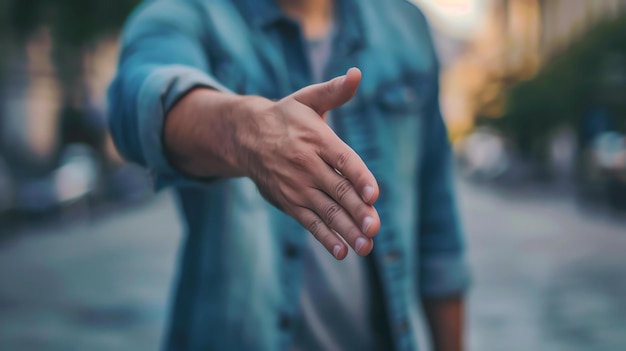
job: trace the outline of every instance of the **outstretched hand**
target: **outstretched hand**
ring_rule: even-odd
[[[328,111],[342,106],[355,95],[361,80],[361,72],[353,67],[345,75],[326,82],[306,87],[279,101],[259,103],[251,109],[250,122],[239,128],[240,164],[245,164],[246,175],[254,181],[265,199],[301,223],[337,259],[344,259],[348,252],[347,242],[359,255],[368,255],[373,247],[372,239],[380,229],[380,220],[373,204],[377,199],[379,191],[375,178],[358,155],[335,134],[324,121]]]

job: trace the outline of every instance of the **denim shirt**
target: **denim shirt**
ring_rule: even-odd
[[[273,0],[146,0],[129,19],[124,31],[118,72],[109,92],[111,130],[118,149],[127,159],[145,166],[154,175],[157,188],[174,186],[187,227],[166,346],[166,350],[288,350],[292,342],[292,328],[298,315],[302,262],[306,231],[295,221],[265,201],[249,178],[191,179],[177,171],[164,156],[162,133],[167,111],[185,94],[195,87],[208,87],[228,93],[258,95],[277,100],[312,82],[301,32],[296,22],[285,17]],[[451,151],[438,102],[438,66],[426,20],[417,7],[403,0],[337,0],[338,27],[327,78],[343,75],[349,67],[359,67],[363,73],[362,84],[353,100],[333,112],[336,133],[361,156],[379,182],[380,196],[376,204],[382,224],[373,253],[394,344],[398,350],[415,350],[420,299],[460,295],[468,286],[468,274],[453,188]]]

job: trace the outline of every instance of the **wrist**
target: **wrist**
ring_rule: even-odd
[[[263,139],[271,138],[270,132],[274,126],[270,125],[276,120],[273,118],[267,118],[273,114],[272,109],[275,103],[268,99],[257,96],[239,96],[239,100],[234,100],[229,112],[230,118],[231,141],[229,149],[229,159],[233,167],[236,168],[241,175],[254,179],[262,160],[263,148],[261,147]]]
[[[197,88],[192,90],[181,99],[169,112],[166,118],[163,135],[165,152],[171,164],[183,173],[196,178],[223,177],[236,177],[244,175],[237,161],[236,136],[238,120],[242,119],[240,106],[245,97],[232,94],[228,94],[206,88]]]

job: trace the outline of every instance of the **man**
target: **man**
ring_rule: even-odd
[[[438,105],[438,67],[425,19],[412,4],[399,0],[161,0],[145,2],[132,16],[125,30],[118,74],[110,90],[112,133],[121,152],[129,159],[144,165],[154,173],[158,187],[175,186],[188,228],[166,349],[170,350],[415,350],[418,307],[422,302],[436,350],[462,350],[463,293],[468,284],[452,186],[450,149]]]

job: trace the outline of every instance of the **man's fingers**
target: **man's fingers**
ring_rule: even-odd
[[[373,241],[362,233],[362,230],[357,226],[348,212],[339,204],[327,195],[320,191],[316,190],[307,196],[310,200],[312,209],[324,221],[327,226],[341,236],[354,250],[359,255],[364,256],[370,253],[373,247]]]
[[[324,117],[325,113],[341,106],[350,100],[355,94],[359,86],[361,79],[361,71],[356,68],[352,68],[343,76],[338,77],[326,82],[309,86],[302,89],[290,95],[296,100],[314,110],[320,117]]]
[[[351,182],[356,190],[364,201],[368,204],[373,204],[378,197],[379,189],[376,180],[360,157],[351,148],[338,138],[328,138],[321,147],[321,156],[323,160]]]
[[[319,216],[312,211],[301,206],[295,213],[295,217],[300,223],[306,229],[338,260],[342,260],[347,256],[348,250],[343,240],[339,236],[339,235],[332,231]]]
[[[352,183],[346,178],[340,175],[325,164],[319,168],[320,171],[316,174],[319,186],[324,192],[342,206],[347,211],[364,235],[370,238],[374,237],[378,232],[380,228],[380,219],[376,210],[373,206],[365,202]]]

